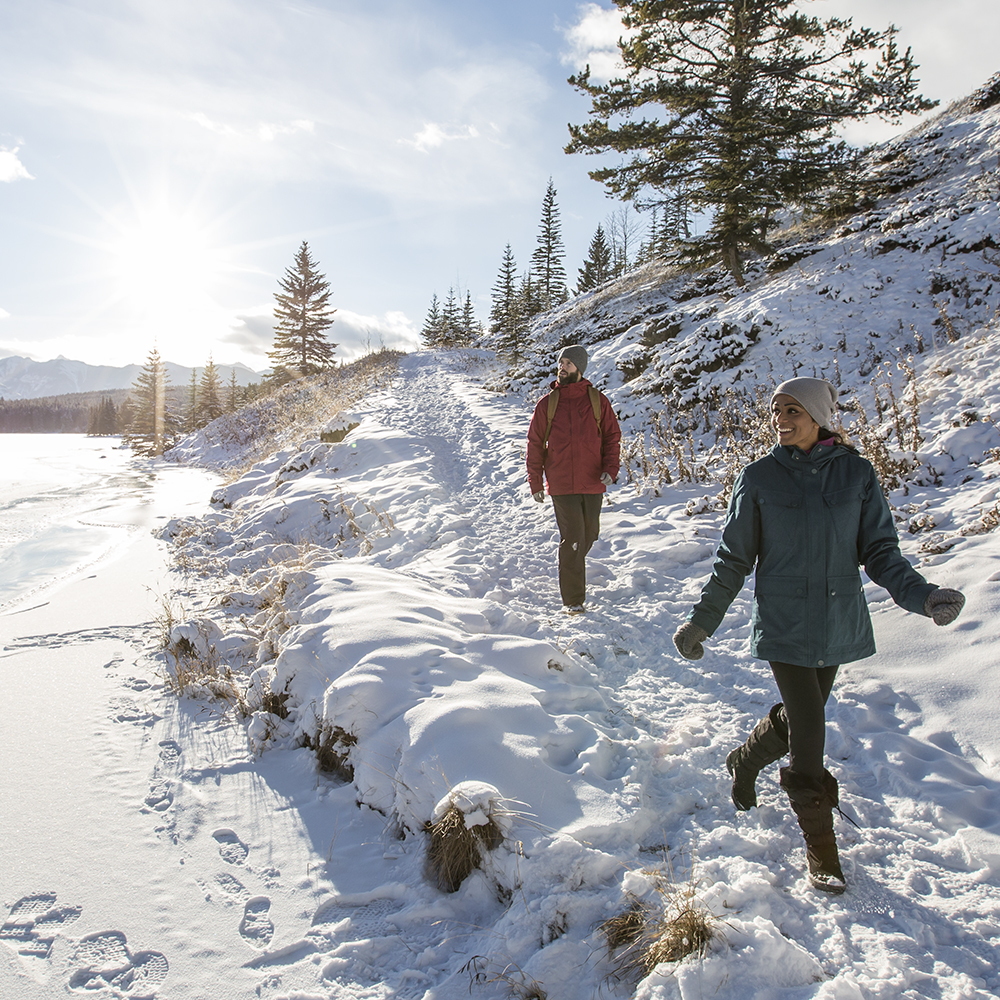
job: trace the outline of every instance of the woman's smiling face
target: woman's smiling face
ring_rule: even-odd
[[[778,443],[785,446],[796,446],[807,452],[818,442],[820,427],[797,400],[786,394],[779,394],[774,399],[771,406],[772,424],[778,438]]]

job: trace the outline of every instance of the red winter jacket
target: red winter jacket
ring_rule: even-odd
[[[560,394],[549,438],[547,458],[543,460],[543,448],[548,419],[548,394],[537,403],[529,428],[527,439],[527,473],[531,492],[535,493],[543,489],[543,465],[550,495],[605,493],[606,487],[599,479],[605,471],[615,480],[619,471],[620,430],[614,410],[606,396],[600,393],[601,426],[599,431],[588,389],[591,385],[590,380],[583,379],[563,386],[556,381],[551,384],[552,391]]]

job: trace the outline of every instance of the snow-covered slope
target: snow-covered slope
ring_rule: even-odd
[[[999,109],[962,106],[877,153],[872,168],[894,172],[893,192],[835,230],[787,248],[785,269],[758,268],[742,291],[719,278],[646,271],[572,302],[534,327],[540,348],[520,379],[506,378],[488,352],[407,355],[392,379],[333,414],[314,413],[281,437],[281,448],[216,492],[213,515],[169,524],[187,600],[204,606],[173,628],[171,669],[183,668],[189,696],[231,693],[246,714],[247,751],[280,780],[290,811],[310,803],[297,837],[323,862],[327,894],[317,901],[288,887],[284,922],[235,980],[248,996],[457,998],[482,985],[484,994],[581,1000],[597,997],[984,998],[1000,994],[1000,742],[994,721],[1000,692],[1000,452],[996,265]],[[959,622],[946,630],[897,609],[880,589],[867,585],[880,653],[844,668],[829,709],[828,753],[848,816],[837,827],[850,888],[842,898],[820,898],[804,884],[801,838],[773,773],[761,776],[759,810],[734,813],[723,759],[776,698],[767,667],[747,654],[749,590],[744,590],[698,664],[680,660],[669,639],[708,575],[724,516],[716,500],[727,465],[727,441],[718,442],[707,402],[797,373],[826,375],[844,387],[848,426],[865,410],[901,480],[892,493],[904,552],[932,582],[963,589],[969,601]],[[652,478],[634,459],[604,508],[602,536],[589,559],[590,613],[574,620],[559,613],[552,510],[530,501],[523,472],[526,420],[557,345],[575,341],[592,349],[589,374],[610,391],[628,440],[651,440],[654,414],[693,429],[688,464],[703,471]],[[716,917],[706,956],[656,968],[637,985],[617,981],[600,923],[642,902],[660,906],[662,882],[672,879]],[[483,867],[456,886],[428,866],[429,830],[453,802],[482,836]],[[232,466],[247,449],[230,426],[226,444],[210,426],[177,450],[188,460]],[[179,777],[173,789],[173,836],[195,838],[206,802]],[[265,828],[250,803],[237,820],[248,844]],[[302,843],[269,843],[270,863],[303,856]],[[323,442],[319,432],[354,425],[344,440]]]
[[[703,485],[613,492],[589,567],[593,611],[578,621],[559,614],[552,512],[531,502],[522,478],[527,401],[484,391],[485,358],[418,354],[404,358],[391,388],[355,408],[358,427],[336,445],[312,440],[274,456],[216,494],[216,514],[169,526],[195,592],[199,572],[211,577],[221,609],[178,625],[174,635],[227,664],[250,701],[249,742],[255,752],[286,757],[289,777],[314,770],[324,748],[341,773],[313,778],[326,787],[336,844],[325,870],[332,890],[303,928],[277,928],[267,965],[281,967],[287,995],[352,996],[379,983],[413,997],[464,996],[471,981],[467,963],[543,986],[549,998],[594,998],[611,970],[597,924],[643,895],[657,897],[651,872],[694,870],[699,900],[719,917],[719,935],[705,958],[651,974],[634,995],[673,998],[696,988],[715,996],[749,998],[782,986],[801,996],[989,996],[1000,987],[992,958],[1000,939],[1000,745],[993,725],[996,697],[997,534],[966,535],[943,555],[920,554],[920,535],[904,532],[904,549],[934,581],[964,589],[970,601],[963,620],[949,631],[905,615],[870,586],[881,654],[845,670],[831,712],[829,750],[847,810],[861,825],[839,827],[852,888],[841,900],[818,899],[803,885],[799,835],[773,775],[761,780],[762,808],[746,816],[733,812],[723,758],[774,700],[767,668],[746,653],[749,594],[741,596],[703,661],[694,666],[678,658],[669,638],[709,572],[722,514],[698,503]],[[470,793],[472,817],[496,817],[506,838],[453,896],[425,872],[429,824],[441,802]],[[977,480],[958,490],[959,475],[908,499],[941,518],[951,505],[966,509],[1000,484],[996,461],[965,470]],[[373,811],[383,830],[386,858],[358,872],[349,855]],[[284,961],[280,951],[297,941],[301,949]]]

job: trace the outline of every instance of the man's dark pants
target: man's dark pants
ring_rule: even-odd
[[[569,606],[584,604],[586,592],[585,558],[599,535],[599,520],[603,493],[560,495],[552,497],[560,538],[558,554],[559,582],[563,604]]]

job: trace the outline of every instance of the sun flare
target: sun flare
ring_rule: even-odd
[[[132,226],[124,227],[112,247],[112,268],[119,287],[119,294],[134,305],[157,310],[192,304],[209,296],[224,269],[223,253],[212,246],[209,230],[184,214],[172,214],[166,210],[157,210],[141,215]]]

